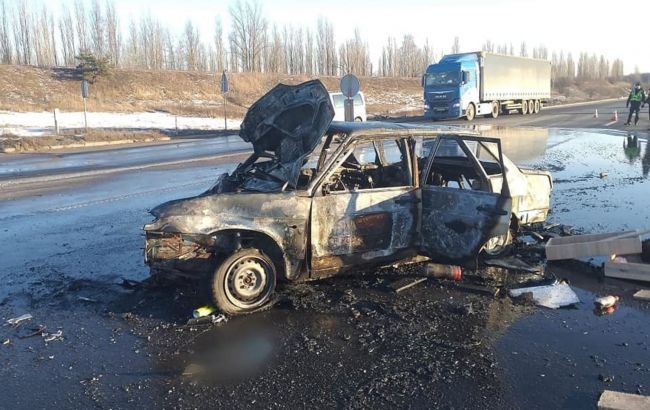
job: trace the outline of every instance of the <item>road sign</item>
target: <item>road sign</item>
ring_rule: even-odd
[[[221,92],[223,93],[227,93],[229,90],[229,84],[227,76],[225,71],[223,71],[220,82],[221,86]]]
[[[341,91],[345,96],[349,98],[353,98],[359,91],[360,87],[359,79],[355,75],[351,74],[347,74],[341,79],[340,86]]]
[[[88,81],[84,79],[81,83],[81,94],[83,98],[88,98],[89,96],[89,88]]]

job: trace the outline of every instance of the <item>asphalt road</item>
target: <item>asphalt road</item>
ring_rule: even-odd
[[[280,288],[280,302],[266,313],[235,319],[215,328],[184,327],[192,309],[205,301],[200,287],[153,288],[121,282],[146,280],[148,272],[142,261],[142,225],[152,220],[147,210],[164,201],[197,194],[209,188],[219,174],[231,170],[245,155],[246,145],[231,137],[219,140],[204,139],[171,144],[65,153],[0,156],[0,243],[5,245],[0,267],[0,320],[31,312],[34,318],[17,327],[0,326],[0,407],[17,408],[284,408],[307,407],[379,408],[593,408],[603,388],[649,395],[650,306],[631,298],[638,284],[598,279],[595,272],[584,265],[547,267],[549,272],[568,279],[582,301],[576,308],[553,311],[512,304],[509,299],[470,293],[459,285],[430,280],[396,296],[389,286],[410,272],[376,273]],[[589,232],[648,228],[650,221],[646,203],[650,195],[650,153],[647,141],[647,119],[631,132],[597,122],[600,131],[566,129],[591,122],[590,106],[552,109],[537,117],[503,117],[496,121],[480,120],[476,124],[510,125],[511,121],[540,121],[563,129],[538,128],[534,133],[511,128],[514,144],[504,144],[508,155],[523,164],[551,169],[555,182],[550,222],[568,224]],[[592,313],[594,296],[615,293],[623,298],[613,315],[597,316]],[[181,375],[190,363],[210,367],[208,379]],[[63,339],[47,342],[39,333],[56,334],[60,329]],[[595,104],[601,114],[620,103]]]

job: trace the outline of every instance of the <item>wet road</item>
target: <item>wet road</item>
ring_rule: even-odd
[[[237,408],[316,406],[355,408],[380,407],[593,408],[603,388],[650,394],[650,356],[649,305],[630,298],[639,285],[612,280],[599,280],[593,272],[581,266],[549,266],[550,271],[561,277],[568,277],[583,302],[575,308],[552,311],[512,305],[509,300],[472,294],[451,284],[429,281],[397,296],[387,288],[395,277],[370,275],[282,287],[280,303],[268,312],[233,320],[212,330],[187,328],[182,325],[203,294],[186,287],[156,289],[121,286],[122,278],[141,280],[148,276],[142,261],[142,225],[151,219],[146,210],[161,202],[203,192],[221,172],[232,169],[240,157],[211,158],[226,148],[214,145],[209,152],[204,141],[182,148],[207,155],[199,161],[168,164],[147,163],[148,153],[128,151],[111,159],[125,169],[115,173],[87,173],[107,165],[102,154],[95,164],[91,153],[64,156],[65,166],[49,165],[46,156],[29,156],[31,163],[2,163],[5,181],[16,180],[7,174],[18,172],[29,178],[40,178],[57,166],[61,175],[83,173],[80,177],[0,185],[0,241],[6,249],[0,262],[0,319],[4,320],[29,312],[35,318],[18,327],[0,326],[0,367],[0,396],[10,408],[232,407]],[[650,228],[647,200],[650,196],[650,155],[646,133],[602,132],[560,129],[507,130],[494,128],[484,133],[502,137],[506,153],[521,164],[550,168],[555,180],[551,222],[570,224],[589,232]],[[609,293],[622,295],[621,307],[610,316],[596,317],[592,312],[593,295]],[[180,375],[189,363],[207,364],[213,369],[207,381]],[[41,335],[28,337],[38,325],[47,326],[46,333],[63,332],[63,339],[46,342]]]

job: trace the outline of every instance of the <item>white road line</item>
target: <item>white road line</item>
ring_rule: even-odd
[[[605,124],[603,125],[605,126],[609,126],[614,124],[618,122],[617,120],[614,120],[609,122]]]

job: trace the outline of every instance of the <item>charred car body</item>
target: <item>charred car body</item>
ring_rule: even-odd
[[[177,275],[197,277],[207,274],[215,303],[225,312],[232,314],[251,312],[268,302],[279,279],[295,280],[321,278],[367,264],[383,264],[419,255],[446,261],[474,260],[478,252],[499,253],[512,239],[511,233],[521,225],[544,221],[548,213],[552,183],[548,172],[518,168],[502,154],[499,140],[452,129],[389,123],[332,123],[333,112],[326,89],[318,80],[295,86],[278,85],[251,107],[242,124],[240,136],[253,145],[254,153],[231,173],[222,175],[211,189],[195,197],[166,202],[151,211],[156,219],[144,227],[146,234],[145,259],[154,275]]]

